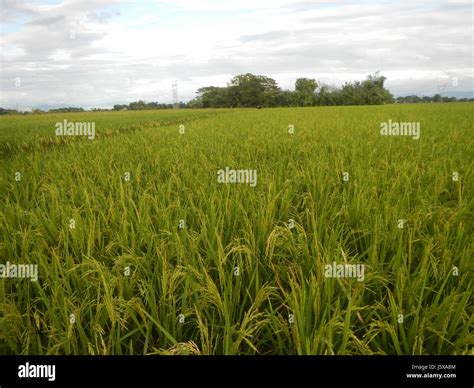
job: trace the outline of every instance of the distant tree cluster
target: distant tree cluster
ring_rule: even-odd
[[[169,104],[154,102],[146,102],[142,100],[137,101],[128,104],[118,104],[113,106],[113,110],[141,110],[162,109],[170,109],[174,108],[174,104]],[[179,102],[177,105],[178,108],[186,108],[188,105],[182,102]]]
[[[307,78],[298,78],[295,83],[295,91],[281,90],[274,79],[265,76],[248,73],[234,77],[226,87],[219,87],[211,86],[200,88],[197,92],[198,96],[187,104],[189,108],[219,108],[242,107],[282,107],[336,105],[376,105],[393,102],[393,97],[388,90],[384,87],[385,77],[377,74],[369,76],[365,81],[344,84],[341,89],[333,88],[323,84],[319,85],[316,80]]]
[[[0,115],[13,114],[21,114],[25,115],[32,114],[40,114],[49,112],[50,113],[56,113],[77,112],[82,112],[86,111],[82,108],[74,107],[69,107],[65,108],[60,108],[50,109],[47,111],[39,109],[34,109],[30,112],[26,111],[19,111],[15,109],[8,109],[0,108]]]
[[[58,113],[75,112],[84,112],[84,110],[83,108],[71,107],[66,107],[68,108],[63,108],[49,109],[49,112],[52,113]]]
[[[20,112],[14,109],[8,109],[0,108],[0,115],[17,114],[23,114],[23,112]]]
[[[421,103],[442,102],[474,102],[474,98],[469,98],[471,99],[465,98],[458,99],[455,97],[444,97],[439,94],[435,94],[433,97],[427,96],[420,97],[415,95],[411,95],[397,98],[395,100],[396,103]]]

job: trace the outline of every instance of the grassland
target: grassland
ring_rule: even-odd
[[[235,110],[114,112],[0,117],[0,262],[38,264],[39,280],[0,278],[0,354],[431,354],[473,354],[473,158],[474,105],[459,103],[347,107]],[[64,120],[96,122],[96,139],[55,136],[54,123]],[[227,167],[258,170],[258,186],[217,183],[216,170]],[[379,136],[379,123],[389,120],[421,123],[421,138]],[[365,280],[324,277],[326,263],[365,263]],[[398,219],[406,220],[402,229],[398,227]],[[21,181],[15,180],[15,172],[21,172]],[[294,134],[288,133],[289,124],[294,126]]]

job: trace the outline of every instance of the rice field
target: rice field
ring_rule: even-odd
[[[352,107],[102,112],[0,117],[0,264],[5,265],[0,283],[0,354],[53,355],[197,354],[228,355],[474,354],[473,317],[473,139],[474,105],[467,103]],[[380,136],[380,124],[388,121],[420,123],[420,139],[407,136]],[[82,136],[56,136],[55,124],[66,121],[95,123],[95,139]],[[255,171],[256,184],[217,180],[220,169]],[[37,280],[12,276],[5,263],[37,265]],[[328,276],[328,265],[365,269],[362,277]]]

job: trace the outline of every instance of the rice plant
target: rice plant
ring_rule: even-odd
[[[144,354],[319,354],[473,354],[473,172],[472,103],[348,107],[117,112],[5,116],[0,118],[0,264],[4,265],[0,285],[0,354],[80,354],[103,355]],[[55,124],[64,120],[95,122],[96,138],[55,135]],[[380,123],[388,121],[420,123],[420,139],[407,136],[380,136]],[[237,179],[220,184],[216,173],[225,167],[238,171],[255,170],[258,178],[255,187]],[[328,264],[348,267],[364,264],[363,280],[345,276],[327,277]],[[5,264],[37,264],[38,280],[9,276]]]

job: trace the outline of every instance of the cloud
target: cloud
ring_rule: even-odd
[[[0,15],[2,23],[2,62],[0,107],[52,105],[108,106],[140,99],[168,102],[172,100],[171,83],[178,79],[180,100],[191,99],[200,86],[223,85],[234,75],[249,72],[267,75],[276,79],[283,88],[292,88],[297,77],[306,76],[337,85],[380,71],[388,78],[387,85],[395,94],[408,93],[433,94],[438,92],[438,79],[444,77],[457,78],[458,90],[473,91],[472,56],[472,8],[469,1],[434,1],[428,4],[420,2],[329,1],[247,0],[235,1],[213,0],[148,0],[137,2],[110,0],[66,0],[55,3],[29,0],[19,1],[3,0]]]

